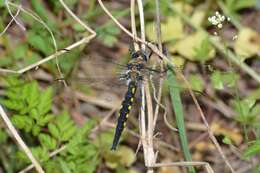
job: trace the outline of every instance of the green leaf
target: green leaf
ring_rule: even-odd
[[[257,123],[257,117],[259,114],[260,109],[260,105],[255,104],[256,100],[251,98],[246,98],[242,100],[235,100],[233,103],[234,109],[237,114],[236,115],[235,119],[241,123],[248,125],[255,125],[253,124]]]
[[[32,133],[34,136],[38,136],[39,132],[40,134],[41,128],[39,126],[35,125],[34,125],[32,129]]]
[[[248,158],[260,153],[260,141],[258,140],[259,141],[255,141],[251,146],[247,148],[245,152],[243,153],[244,157]]]
[[[48,55],[52,52],[53,48],[50,46],[52,45],[50,41],[49,40],[50,36],[48,37],[47,37],[44,35],[40,35],[31,31],[32,32],[28,32],[28,41],[31,46],[38,50],[39,50],[46,55]]]
[[[39,97],[39,86],[37,82],[35,81],[34,81],[28,85],[26,85],[26,95],[27,97],[25,98],[27,103],[28,103],[28,107],[31,108],[35,107],[37,105]]]
[[[200,75],[193,74],[188,77],[188,81],[189,81],[193,90],[202,92],[204,88],[204,82]]]
[[[4,0],[0,0],[0,7],[4,7],[5,3],[4,5]]]
[[[15,156],[18,160],[24,162],[22,163],[27,164],[31,163],[30,159],[28,158],[26,154],[22,151],[17,151]],[[34,156],[36,156],[35,154]]]
[[[40,126],[44,126],[51,121],[54,117],[54,115],[52,114],[47,114],[43,116],[37,121],[38,126],[39,125]]]
[[[30,117],[37,121],[40,117],[41,118],[38,113],[37,109],[33,108],[34,109],[31,109],[29,113]]]
[[[182,25],[184,25],[180,17],[178,16],[171,16],[167,18],[166,22],[161,24],[162,36],[162,41],[164,42],[171,41],[185,37],[184,36],[184,29],[183,31],[184,26]],[[154,23],[148,23],[148,24],[146,28],[146,32],[149,39],[149,40],[156,41],[155,27]]]
[[[184,119],[183,112],[183,108],[180,95],[180,89],[177,87],[171,87],[172,85],[176,85],[177,81],[172,69],[171,69],[167,71],[167,78],[169,85],[169,89],[172,102],[172,104],[175,114],[178,130],[182,148],[184,153],[185,159],[185,160],[190,161],[192,161],[192,158],[189,149],[186,133]],[[189,171],[194,173],[195,171],[194,167],[188,167]]]
[[[215,89],[220,89],[218,90],[224,89],[224,85],[222,79],[222,77],[220,71],[214,71],[212,75],[211,76],[211,81]]]
[[[31,148],[31,150],[33,154],[37,159],[37,160],[41,160],[43,162],[47,161],[48,159],[49,161],[49,154],[46,148],[42,147],[44,148],[40,147],[33,147],[35,148]]]
[[[24,108],[25,107],[26,107],[24,103],[20,101],[16,100],[2,100],[1,103],[2,104],[9,109],[13,110],[18,111]]]
[[[64,131],[61,135],[61,141],[68,141],[75,133],[77,129],[75,126],[70,126],[69,128],[65,129],[67,131]]]
[[[41,116],[49,112],[51,108],[52,102],[52,96],[53,92],[52,88],[48,88],[48,89],[44,91],[41,95],[39,99],[39,105],[38,103],[37,108],[39,115],[41,115]]]
[[[195,49],[195,54],[194,59],[195,59],[203,63],[207,61],[208,60],[212,59],[212,57],[210,57],[210,55],[211,47],[210,42],[208,37],[203,40],[202,41],[200,46],[198,47],[193,48]]]
[[[91,119],[89,119],[84,125],[84,126],[80,128],[78,133],[81,135],[87,135],[91,132],[92,128],[96,125],[97,122],[95,120]]]
[[[34,119],[31,119],[28,115],[26,121],[26,126],[24,128],[25,132],[27,132],[27,133],[31,131],[35,124],[33,120]]]
[[[211,76],[211,81],[214,87],[215,88],[220,90],[225,88],[223,87],[225,86],[229,87],[233,87],[235,86],[237,81],[239,77],[236,73],[232,72],[221,72],[217,70],[216,71],[215,70]]]
[[[67,112],[65,112],[62,114],[57,116],[56,120],[57,124],[57,126],[60,130],[64,130],[64,128],[66,125],[67,127],[70,122],[70,125],[72,121],[71,120]]]
[[[8,138],[8,136],[4,129],[2,128],[0,128],[0,144],[5,143]]]
[[[230,138],[226,136],[225,136],[223,140],[223,143],[230,145],[232,144],[232,142]]]
[[[49,150],[52,150],[56,148],[57,144],[56,140],[50,136],[46,134],[41,133],[39,136],[39,140],[42,146]]]
[[[54,138],[59,139],[60,139],[60,132],[58,128],[56,127],[57,126],[51,123],[49,125],[48,123],[48,128],[50,133]]]
[[[27,122],[31,120],[28,119],[31,119],[27,116],[23,115],[13,115],[11,118],[12,123],[18,128],[21,129],[25,128],[28,124]]]
[[[114,23],[109,22],[100,27],[96,30],[98,39],[102,41],[105,44],[110,47],[114,45],[117,41],[117,37],[120,33],[120,30],[116,27]]]
[[[18,44],[20,45],[16,46],[15,51],[13,53],[14,58],[18,60],[19,59],[25,59],[26,58],[26,54],[28,49],[28,45],[26,44]]]
[[[69,167],[66,162],[65,162],[61,159],[59,159],[59,161],[61,168],[64,173],[72,173]]]
[[[254,55],[258,54],[260,49],[260,45],[259,41],[256,41],[255,39],[260,37],[260,35],[255,31],[250,28],[241,28],[239,32],[236,41],[235,39],[235,43],[234,48],[237,55],[239,55],[240,59],[241,63],[242,62],[246,59],[251,57]]]

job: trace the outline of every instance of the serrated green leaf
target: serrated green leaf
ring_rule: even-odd
[[[40,97],[39,100],[37,107],[37,109],[40,116],[41,114],[41,116],[49,112],[51,108],[52,102],[52,96],[53,92],[52,88],[49,88],[43,92]]]
[[[77,129],[75,126],[70,126],[70,128],[67,128],[66,131],[64,131],[61,135],[61,141],[68,141],[75,133]]]
[[[39,133],[39,140],[42,146],[49,150],[52,150],[56,148],[57,143],[55,139],[50,136],[46,134],[41,133],[40,135]]]
[[[44,126],[52,120],[55,116],[51,114],[47,114],[45,115],[38,120],[37,123],[39,126]]]
[[[35,109],[31,109],[29,113],[30,117],[34,119],[35,120],[39,119],[40,118],[41,118],[38,113],[37,109],[33,108]]]
[[[18,128],[21,129],[25,128],[26,125],[27,127],[27,123],[28,119],[30,119],[28,116],[22,115],[13,115],[11,118],[12,123]]]
[[[26,105],[22,102],[17,100],[2,100],[1,103],[2,104],[9,109],[13,110],[18,111],[24,108],[25,106]]]
[[[26,95],[27,97],[25,98],[27,103],[28,103],[28,107],[31,108],[35,107],[37,105],[39,97],[39,88],[38,83],[34,81],[35,82],[30,83],[32,84],[27,85],[27,92],[26,90],[27,94]]]
[[[34,119],[32,119],[28,116],[27,115],[26,126],[24,128],[25,132],[30,132],[34,126],[35,124],[33,120]]]
[[[96,123],[96,121],[92,119],[90,119],[84,124],[85,125],[78,130],[80,131],[76,133],[79,134],[83,136],[84,135],[88,135],[89,134],[91,130],[94,126]]]
[[[43,147],[44,148],[40,147],[33,147],[35,148],[31,148],[31,150],[33,154],[37,159],[37,160],[41,160],[43,162],[49,160],[49,154],[47,149]]]
[[[56,119],[57,125],[60,130],[64,129],[65,126],[69,126],[67,125],[72,122],[70,118],[69,117],[68,113],[66,112],[65,111],[62,115],[58,115]]]
[[[71,173],[71,171],[69,167],[66,162],[65,162],[61,159],[59,159],[59,161],[61,168],[64,173]]]
[[[58,128],[56,127],[57,126],[51,123],[49,124],[48,125],[48,129],[51,135],[57,139],[60,139],[60,132]]]
[[[41,129],[39,126],[35,125],[34,125],[32,129],[32,133],[35,137],[36,136],[40,133]]]
[[[16,101],[21,100],[22,100],[21,96],[20,98],[19,95],[21,91],[21,88],[19,88],[11,89],[11,88],[9,89],[5,92],[5,95],[11,100],[18,100]]]
[[[28,158],[26,154],[22,151],[17,151],[15,157],[16,157],[20,160],[24,162],[26,164],[31,163],[30,159]]]

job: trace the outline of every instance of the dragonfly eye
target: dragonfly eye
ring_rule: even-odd
[[[131,70],[133,66],[131,65],[133,64],[127,64],[127,69],[130,70]]]
[[[144,68],[144,65],[143,64],[140,64],[136,65],[137,70],[139,70],[139,71]]]
[[[139,52],[134,52],[131,54],[131,58],[134,59],[138,58],[139,54]]]
[[[145,53],[141,53],[141,55],[144,61],[147,61],[148,59],[146,54]]]

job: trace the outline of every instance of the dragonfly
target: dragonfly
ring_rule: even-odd
[[[129,62],[126,65],[120,64],[116,62],[110,61],[106,61],[117,66],[118,66],[120,70],[122,70],[119,75],[119,81],[123,81],[123,83],[125,83],[127,87],[127,91],[125,93],[124,98],[121,103],[121,107],[119,110],[119,116],[117,120],[117,123],[112,144],[110,149],[112,150],[116,150],[117,146],[118,146],[121,135],[124,129],[131,110],[134,102],[137,89],[141,84],[144,80],[144,75],[148,73],[155,72],[159,73],[158,72],[157,70],[147,67],[146,66],[147,62],[151,55],[146,52],[142,50],[138,50],[140,51],[131,51],[131,54]],[[97,88],[97,84],[95,82],[95,81],[102,82],[109,79],[101,76],[97,77],[93,76],[89,78],[75,78],[73,79],[74,81],[83,82],[95,85]],[[101,66],[99,65],[94,65],[97,66]]]
[[[142,84],[143,82],[147,82],[147,76],[154,76],[161,78],[166,76],[167,68],[163,68],[166,70],[162,70],[154,67],[149,66],[148,60],[149,61],[152,54],[142,50],[137,50],[139,51],[134,51],[130,52],[130,59],[127,64],[122,64],[112,61],[106,61],[103,65],[104,67],[104,64],[108,65],[108,68],[114,66],[119,67],[120,71],[118,78],[121,84],[127,86],[127,88],[119,110],[119,116],[117,120],[117,124],[115,129],[113,141],[110,150],[116,150],[119,144],[120,138],[124,129],[135,99],[137,90]],[[73,81],[87,83],[96,87],[98,87],[97,83],[101,83],[107,81],[111,84],[112,82],[111,78],[103,76],[90,75],[90,78],[82,77],[73,77]],[[95,71],[91,70],[92,73],[98,73],[98,69],[94,67]],[[99,64],[92,64],[97,67],[102,65]],[[91,61],[87,61],[88,64]],[[179,87],[176,83],[176,87]]]

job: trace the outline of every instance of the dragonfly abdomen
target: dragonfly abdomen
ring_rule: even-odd
[[[128,86],[128,89],[124,99],[121,105],[121,108],[119,112],[120,115],[119,116],[116,128],[114,136],[113,144],[112,145],[111,150],[115,150],[119,142],[120,137],[125,126],[126,126],[126,122],[133,104],[134,98],[136,91],[137,85],[135,81],[131,81]]]

